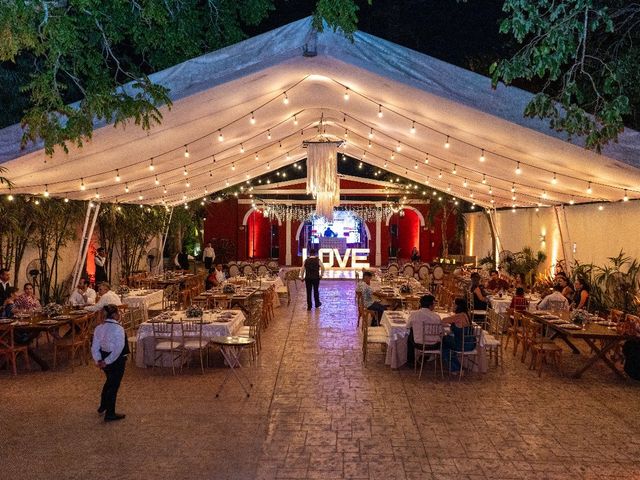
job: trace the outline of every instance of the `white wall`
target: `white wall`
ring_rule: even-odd
[[[604,208],[601,212],[598,204],[565,206],[568,229],[568,238],[564,238],[566,248],[571,249],[575,243],[575,259],[582,263],[594,263],[600,265],[607,263],[607,257],[617,256],[621,249],[629,256],[640,259],[640,201],[623,202],[603,204]],[[518,209],[515,213],[510,210],[503,210],[496,213],[496,223],[503,249],[514,251],[518,251],[525,246],[544,251],[548,257],[545,267],[551,267],[557,259],[564,259],[560,234],[553,208],[540,208],[538,213],[532,208],[528,209]],[[491,237],[489,224],[484,213],[479,212],[467,214],[467,254],[483,258],[491,249]],[[541,236],[545,236],[545,242],[541,241]]]

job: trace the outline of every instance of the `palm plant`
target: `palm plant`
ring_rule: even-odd
[[[447,196],[443,196],[442,200],[434,201],[430,203],[426,221],[429,228],[433,227],[439,221],[440,225],[442,246],[441,256],[446,258],[449,254],[449,250],[450,240],[460,242],[464,253],[464,242],[466,226],[466,220],[461,208],[460,202],[455,200],[451,197]],[[452,215],[455,216],[455,230],[453,239],[448,238],[447,229],[449,220]]]

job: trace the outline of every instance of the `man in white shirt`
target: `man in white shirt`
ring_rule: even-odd
[[[9,282],[10,278],[9,270],[2,268],[0,271],[0,306],[4,305],[4,301],[8,298],[8,291],[11,286]]]
[[[215,268],[213,281],[213,285],[217,287],[221,285],[226,279],[223,269],[223,268],[222,264],[218,263]]]
[[[422,349],[422,345],[428,345],[430,349],[435,349],[439,347],[444,329],[440,316],[433,311],[435,304],[435,297],[429,294],[420,297],[420,309],[411,313],[408,322],[412,329],[415,348]],[[438,325],[433,334],[425,335],[427,325]]]
[[[213,248],[211,243],[207,243],[207,246],[204,248],[203,253],[203,259],[205,267],[208,271],[211,267],[215,258],[215,252]]]
[[[562,294],[563,286],[559,285],[554,285],[554,291],[549,295],[540,301],[537,307],[538,310],[560,310],[569,311],[569,303],[565,296]]]
[[[118,306],[122,304],[120,297],[115,292],[111,291],[109,283],[103,282],[98,287],[98,292],[100,295],[99,299],[95,305],[86,306],[84,310],[93,311],[97,311],[108,305],[112,304]]]
[[[96,291],[89,287],[88,281],[82,278],[79,281],[77,288],[70,296],[69,302],[72,306],[79,305],[91,305],[95,304],[96,300]]]

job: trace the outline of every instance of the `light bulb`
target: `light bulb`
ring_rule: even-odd
[[[558,183],[557,176],[555,172],[553,174],[553,179],[552,177],[551,183],[555,185],[556,184]]]
[[[438,176],[439,179],[442,179],[442,170],[440,170]]]
[[[371,148],[372,147],[372,143],[369,139],[368,146],[368,148]]]
[[[166,186],[163,186],[163,193],[166,194],[167,194],[167,190]]]
[[[159,180],[157,174],[155,177],[155,184],[156,186],[159,185]]]
[[[519,175],[520,174],[521,174],[520,162],[517,162],[517,167],[516,165],[515,173]]]
[[[628,193],[627,195],[627,190],[625,190],[624,193],[623,201],[626,202],[629,200]]]
[[[253,125],[255,125],[256,121],[254,114],[254,112],[251,112],[250,123]]]
[[[451,187],[449,183],[447,187],[447,192],[450,192],[451,191]]]
[[[489,186],[489,191],[487,192],[491,195],[492,195],[493,191],[491,186]]]
[[[188,174],[187,168],[185,164],[183,171],[183,176],[187,176]]]
[[[427,164],[429,164],[429,154],[427,153],[425,157],[424,163]]]
[[[457,174],[457,166],[455,163],[452,170],[452,174],[455,174],[453,175]]]
[[[587,192],[588,194],[592,194],[592,191],[591,182],[588,182]]]
[[[236,163],[232,163],[231,169],[234,171],[235,171],[235,167],[236,169],[235,164]]]
[[[349,100],[349,90],[347,87],[345,90],[344,96],[344,100],[347,101]]]
[[[185,184],[188,189],[191,185],[188,179]]]
[[[543,199],[547,199],[547,195],[548,196],[546,191],[543,191],[542,196]]]
[[[259,155],[256,151],[254,158],[256,160],[258,160],[259,159]]]
[[[469,195],[470,198],[474,198],[474,193],[472,190]]]
[[[219,131],[218,140],[219,142],[223,142],[224,141],[224,137],[222,132],[221,131],[220,129]]]
[[[383,117],[382,106],[383,105],[379,105],[378,117],[381,118]]]
[[[516,190],[515,183],[513,183],[511,188],[511,192],[514,193]]]
[[[83,178],[81,178],[81,182],[80,189],[81,191],[85,191],[86,189],[86,187],[84,183]]]
[[[513,194],[511,198],[513,202],[514,201],[516,200],[516,196],[514,195]]]
[[[463,187],[465,187],[465,189],[468,185],[467,179],[465,178],[463,183]]]
[[[569,205],[574,205],[575,201],[573,197],[572,197],[569,202],[571,204]]]
[[[450,148],[449,136],[447,136],[446,139],[444,146],[445,149],[446,147],[446,149]]]
[[[150,171],[154,171],[155,169],[154,163],[152,158],[150,161],[149,169]]]
[[[267,133],[267,137],[270,141],[272,137],[270,130],[268,130]]]
[[[96,190],[95,194],[95,198],[98,199],[100,198],[100,195],[98,191]]]
[[[189,158],[190,156],[190,154],[188,150],[188,146],[186,145],[185,144],[185,149],[184,156],[185,158]]]
[[[271,166],[270,168],[270,163],[267,163],[266,168],[268,170],[270,170]]]
[[[600,211],[604,210],[604,206],[603,205],[599,205],[598,208],[599,212]]]
[[[416,162],[414,166],[414,170],[415,168],[417,171],[418,167],[418,163]]]
[[[68,203],[69,201],[69,199],[65,197],[64,200],[65,203]]]
[[[415,122],[416,121],[412,121],[412,125],[410,131],[410,133],[414,134],[416,133]]]
[[[484,175],[483,173],[482,184],[486,184],[487,182],[485,173]]]
[[[129,189],[128,184],[125,184],[125,189],[124,189],[127,194],[129,191]]]
[[[44,198],[45,197],[49,197],[48,187],[49,186],[45,185],[45,189],[43,193]]]
[[[121,178],[119,174],[119,170],[116,170],[116,174],[115,179],[116,182],[120,182],[121,180]]]
[[[396,147],[396,151],[399,152],[401,151],[402,147],[400,142],[399,141]]]
[[[245,150],[243,145],[241,142],[240,147],[240,152],[243,153],[245,152]]]
[[[480,158],[479,156],[479,161],[482,162],[484,162],[486,159],[484,151],[484,149],[482,149],[481,154]]]
[[[368,135],[369,139],[372,139],[374,135],[374,133],[373,129],[370,129],[370,131]]]
[[[390,156],[391,160],[394,160],[395,158],[395,153],[393,152],[392,151]]]
[[[14,200],[14,196],[10,194],[8,195],[7,196],[7,200],[12,201]]]
[[[298,125],[298,122],[297,117],[298,116],[294,115],[294,125]]]
[[[289,99],[286,92],[284,92],[284,94],[283,103],[286,105],[290,104],[289,103]]]

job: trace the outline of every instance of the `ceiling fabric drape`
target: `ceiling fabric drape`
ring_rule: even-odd
[[[307,172],[307,193],[311,193],[316,200],[316,214],[329,219],[333,219],[333,209],[340,204],[340,192],[336,157],[338,144],[331,142],[324,142],[320,143],[308,143],[308,149]]]

